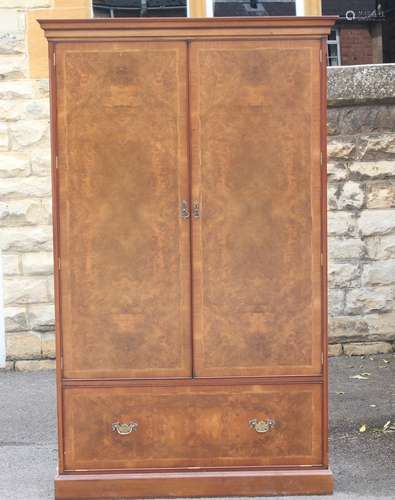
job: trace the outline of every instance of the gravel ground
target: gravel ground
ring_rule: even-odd
[[[319,497],[323,499],[395,499],[395,433],[378,432],[389,419],[394,419],[395,383],[395,355],[381,355],[364,358],[358,357],[330,358],[330,434],[331,466],[335,476],[335,494],[331,497]],[[0,372],[0,500],[53,500],[53,479],[56,468],[55,393],[54,372],[26,373]],[[370,373],[366,381],[349,378],[362,373]],[[359,429],[365,423],[367,431],[360,434]],[[302,500],[315,497],[297,497]]]

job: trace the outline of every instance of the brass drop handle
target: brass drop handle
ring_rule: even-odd
[[[258,420],[255,418],[250,420],[249,421],[249,426],[258,433],[265,433],[272,429],[275,425],[274,421],[269,419],[267,420]]]
[[[131,433],[132,432],[136,432],[138,427],[138,423],[137,422],[123,423],[118,422],[114,422],[113,424],[112,422],[112,432],[116,432],[120,435],[127,435]]]

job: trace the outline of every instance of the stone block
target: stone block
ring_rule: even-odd
[[[365,240],[366,243],[367,257],[371,259],[377,260],[388,259],[395,259],[395,233],[391,233],[386,235],[380,236],[376,236],[370,237]]]
[[[41,357],[41,338],[40,334],[36,334],[31,332],[23,332],[23,333],[7,335],[6,340],[6,349],[7,359],[17,360],[24,359],[33,359]]]
[[[4,314],[5,328],[6,332],[13,332],[24,331],[29,330],[28,320],[28,316],[25,307],[21,306],[15,307],[4,307]]]
[[[341,289],[336,289],[332,288],[328,290],[328,305],[329,315],[334,316],[338,316],[344,314],[344,307],[345,291]]]
[[[330,344],[328,347],[328,354],[330,357],[339,356],[343,354],[343,348],[342,344]]]
[[[359,259],[363,256],[365,247],[364,243],[361,239],[355,238],[342,238],[330,237],[328,240],[328,252],[330,260],[340,260]]]
[[[4,365],[5,366],[1,366],[0,364],[0,372],[5,371],[14,371],[14,366],[15,362],[13,361],[6,361]]]
[[[388,177],[395,176],[395,160],[377,160],[379,161],[363,162],[352,162],[349,166],[350,172],[354,174],[358,174],[360,177],[365,178],[373,179],[380,178],[384,178]]]
[[[55,313],[54,304],[36,304],[28,306],[28,313],[27,311],[29,325],[33,331],[46,332],[53,332],[55,327]]]
[[[25,99],[33,97],[33,85],[31,80],[27,80],[5,81],[0,81],[0,99]]]
[[[6,203],[7,209],[3,214],[0,206],[0,226],[21,226],[43,224],[48,224],[49,214],[46,206],[43,205],[40,199],[17,200],[9,201]]]
[[[31,165],[33,174],[39,176],[45,176],[49,177],[51,174],[51,155],[49,149],[41,149],[43,150],[36,151],[32,154],[31,161]]]
[[[328,209],[331,210],[337,210],[338,208],[338,195],[339,187],[335,185],[329,185],[327,191]]]
[[[42,199],[43,209],[44,207],[45,211],[48,215],[47,224],[52,224],[52,199]]]
[[[368,65],[344,66],[336,66],[328,68],[328,101],[331,106],[343,106],[349,104],[361,104],[387,100],[393,100],[395,96],[395,92],[393,83],[395,78],[395,66],[392,64],[370,64]]]
[[[348,177],[348,173],[347,169],[344,164],[340,162],[330,161],[329,161],[327,165],[327,169],[328,177],[329,182],[336,181],[340,181],[344,180]]]
[[[388,285],[395,284],[395,260],[390,260],[388,261],[378,261],[371,263],[366,263],[363,265],[362,280],[362,286],[373,286]]]
[[[27,252],[44,250],[45,251],[52,251],[52,226],[39,226],[37,227],[9,227],[1,229],[0,234],[0,241],[3,251],[14,252]]]
[[[352,181],[346,181],[342,187],[339,194],[337,205],[339,209],[346,209],[361,208],[364,202],[364,194],[359,183]]]
[[[0,223],[1,225],[2,221],[6,220],[9,215],[9,211],[8,204],[4,202],[0,202]]]
[[[47,197],[51,196],[51,182],[50,177],[28,176],[30,177],[8,178],[2,179],[0,186],[0,197],[2,200],[17,199],[32,197],[36,198]]]
[[[41,339],[42,345],[41,350],[42,348],[42,357],[45,358],[55,359],[56,355],[55,335],[53,333],[50,333],[46,334],[42,334]]]
[[[24,274],[52,274],[53,270],[53,254],[48,252],[34,252],[32,253],[27,253],[22,255],[22,268]]]
[[[2,254],[2,262],[3,274],[6,276],[16,275],[20,274],[19,271],[19,256],[14,254]]]
[[[9,134],[8,127],[6,123],[0,123],[0,151],[6,151],[8,150],[10,145],[9,138]]]
[[[49,146],[49,124],[47,120],[29,120],[24,121],[20,121],[10,124],[9,132],[12,150],[18,151],[42,144]]]
[[[327,131],[329,136],[333,136],[338,134],[338,119],[339,113],[338,115],[337,109],[328,109],[327,112]]]
[[[0,0],[0,8],[5,8],[10,7],[10,1],[12,1],[12,8],[17,9],[29,9],[43,7],[50,7],[51,5],[51,0]]]
[[[379,234],[385,234],[395,230],[395,209],[390,210],[365,210],[361,211],[360,216],[358,220],[358,225],[360,232],[363,236],[369,236]]]
[[[48,292],[47,279],[40,277],[17,277],[13,278],[4,278],[4,301],[5,305],[12,305],[36,303],[48,302]]]
[[[4,9],[0,7],[0,32],[7,33],[24,32],[25,28],[25,15],[15,9]],[[8,7],[10,7],[10,2],[15,0],[1,0],[3,4],[6,1]],[[14,7],[14,5],[11,6]]]
[[[30,166],[29,157],[27,154],[10,152],[0,153],[0,178],[14,177],[18,177],[30,175]]]
[[[360,154],[361,158],[368,160],[377,160],[377,154],[380,153],[382,157],[385,154],[395,154],[395,134],[375,134],[377,135],[364,136],[360,138]]]
[[[56,366],[55,360],[47,359],[43,359],[39,360],[35,360],[15,361],[15,371],[31,372],[32,371],[43,371],[54,370]]]
[[[0,55],[12,55],[23,54],[25,51],[25,38],[23,32],[0,32]]]
[[[332,343],[353,342],[367,339],[370,335],[369,325],[365,317],[351,316],[341,316],[337,317],[329,317],[328,330],[330,341]]]
[[[356,230],[356,220],[352,213],[344,212],[329,212],[328,217],[328,234],[336,236],[351,236],[355,234]]]
[[[34,95],[39,98],[48,97],[49,95],[49,80],[47,79],[38,79],[34,81]]]
[[[395,342],[395,312],[387,312],[389,313],[371,314],[367,315],[364,317],[369,329],[369,339],[373,341],[380,340]]]
[[[355,157],[356,147],[354,143],[350,141],[342,141],[338,139],[330,139],[328,143],[328,158],[332,160],[339,159],[350,159]]]
[[[49,275],[47,279],[47,285],[49,300],[49,302],[53,303],[54,301],[54,277],[53,275]]]
[[[26,60],[25,56],[21,55],[2,55],[0,62],[0,80],[15,80],[25,78],[27,70]]]
[[[391,344],[386,342],[368,342],[364,343],[358,343],[346,344],[343,346],[344,354],[350,356],[355,355],[359,356],[363,355],[382,354],[392,353],[393,349]]]
[[[358,263],[339,263],[330,261],[329,264],[328,274],[329,288],[347,288],[357,286],[360,284],[360,272],[359,268]]]
[[[372,184],[367,187],[367,197],[366,206],[373,209],[380,208],[395,208],[395,182],[383,182],[381,183],[376,183]]]
[[[381,312],[390,311],[394,305],[394,289],[389,287],[374,287],[372,288],[360,288],[347,291],[346,300],[346,305],[345,310],[346,314],[353,314],[357,315],[364,314],[368,314],[374,312]]]
[[[0,119],[4,121],[31,120],[38,119],[36,120],[49,119],[49,99],[23,99],[15,100],[7,99],[5,100],[0,100]]]
[[[328,108],[328,117],[333,113],[337,117],[327,121],[332,125],[328,131],[330,135],[334,135],[332,123],[336,125],[335,131],[336,135],[347,136],[361,134],[365,134],[378,131],[383,132],[392,132],[395,119],[395,107],[390,104],[375,103],[370,105],[348,106],[333,108]]]

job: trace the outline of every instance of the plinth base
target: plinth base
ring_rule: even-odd
[[[55,498],[59,500],[126,498],[198,497],[221,496],[260,496],[329,494],[333,493],[333,475],[329,469],[312,469],[310,470],[262,471],[191,472],[107,474],[88,474],[84,475],[70,474],[57,476],[55,480]]]

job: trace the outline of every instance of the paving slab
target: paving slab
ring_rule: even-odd
[[[395,499],[395,433],[385,433],[381,431],[388,420],[395,419],[394,411],[395,391],[395,355],[389,354],[366,357],[342,357],[330,359],[330,450],[331,466],[335,476],[335,495],[322,497],[302,496],[296,498],[303,500],[318,498],[323,499],[348,500]],[[53,372],[21,373],[0,371],[0,500],[53,500],[53,478],[55,474],[57,457],[55,411],[55,377]],[[350,378],[367,372],[366,380]],[[365,423],[367,431],[360,434],[359,429]],[[265,497],[288,499],[293,497]]]

